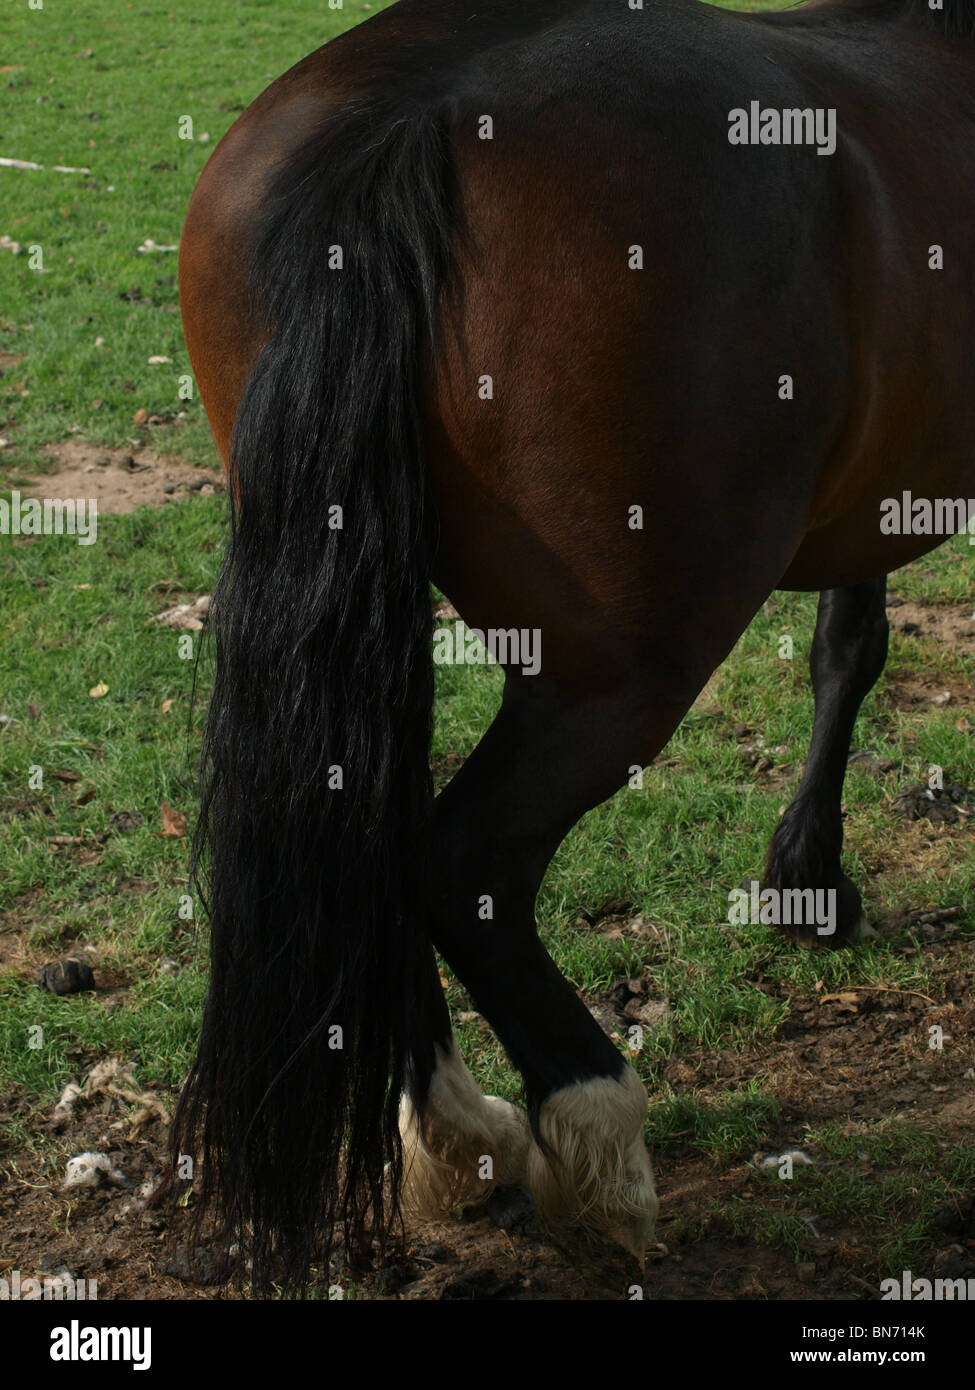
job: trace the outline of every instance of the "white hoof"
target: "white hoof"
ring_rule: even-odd
[[[551,1156],[533,1143],[529,1154],[528,1185],[544,1217],[553,1224],[575,1223],[614,1239],[642,1260],[653,1241],[658,1204],[651,1165],[642,1134],[648,1094],[632,1067],[627,1067],[619,1081],[604,1077],[566,1087],[550,1095],[540,1108],[539,1129]]]
[[[407,1095],[401,1098],[399,1122],[404,1154],[402,1205],[411,1215],[433,1219],[456,1205],[482,1203],[499,1184],[516,1185],[523,1182],[530,1138],[526,1117],[519,1108],[497,1097],[483,1096],[453,1042],[449,1051],[436,1047],[437,1064],[431,1082],[421,1133],[415,1108]]]

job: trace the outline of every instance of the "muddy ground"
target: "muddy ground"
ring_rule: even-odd
[[[35,479],[30,487],[20,489],[25,496],[96,499],[99,514],[126,514],[143,505],[164,505],[192,493],[208,496],[224,490],[223,474],[208,467],[196,467],[166,456],[147,446],[135,445],[130,449],[107,449],[74,439],[46,447],[44,452],[50,456],[54,471]]]
[[[720,1209],[734,1198],[751,1204],[757,1216],[780,1209],[781,1193],[748,1155],[713,1161],[677,1141],[655,1156],[661,1204],[660,1241],[644,1272],[623,1251],[543,1230],[523,1193],[500,1193],[484,1208],[444,1222],[415,1225],[392,1263],[352,1282],[368,1297],[397,1299],[624,1300],[638,1283],[652,1299],[869,1299],[878,1297],[877,1223],[801,1211],[809,1232],[798,1255],[748,1235],[729,1236]],[[910,1119],[950,1143],[971,1135],[975,1124],[975,1077],[958,1064],[975,1049],[975,949],[950,919],[918,924],[903,951],[924,951],[944,1001],[933,1007],[928,996],[865,986],[797,1003],[774,1037],[754,1051],[689,1052],[669,1064],[665,1077],[677,1095],[693,1091],[698,1099],[719,1098],[758,1075],[783,1105],[776,1130],[766,1137],[770,1151],[805,1150],[814,1163],[822,1160],[807,1141],[807,1129],[834,1120],[851,1136],[886,1117]],[[74,1100],[66,1118],[32,1108],[15,1090],[0,1102],[0,1135],[19,1121],[44,1141],[41,1152],[0,1152],[0,1275],[17,1268],[23,1277],[68,1271],[77,1278],[98,1279],[98,1298],[174,1299],[234,1297],[227,1288],[209,1282],[210,1257],[203,1250],[193,1271],[185,1249],[166,1240],[181,1218],[145,1211],[144,1194],[162,1172],[166,1120],[134,1081],[139,1065],[127,1060],[110,1090]],[[931,1221],[923,1265],[913,1273],[975,1278],[975,1215],[964,1201]],[[86,1151],[107,1152],[115,1175],[93,1189],[63,1191],[67,1160]],[[621,1014],[631,990],[624,981],[592,1004],[607,1019]],[[953,1045],[941,1053],[926,1046],[930,1025],[941,1024]],[[78,1056],[75,1080],[82,1085],[100,1058]],[[784,988],[759,974],[753,983],[775,996]],[[341,1285],[349,1276],[335,1266],[326,1282]],[[867,1183],[885,1176],[874,1160]],[[891,919],[886,931],[906,925]]]

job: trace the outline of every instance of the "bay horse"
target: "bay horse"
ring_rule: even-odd
[[[194,859],[211,926],[211,971],[201,1037],[173,1127],[173,1157],[198,1156],[197,1205],[249,1259],[253,1290],[301,1290],[340,1234],[352,1253],[386,1240],[405,1212],[485,1195],[493,1183],[527,1184],[545,1218],[591,1225],[641,1254],[652,1240],[657,1201],[644,1135],[647,1091],[540,944],[533,903],[548,862],[573,823],[653,760],[772,590],[821,590],[811,663],[816,715],[805,773],[768,851],[766,886],[836,893],[835,932],[793,923],[792,937],[840,947],[859,937],[862,899],[841,867],[841,791],[855,714],[886,660],[885,575],[941,543],[939,537],[881,530],[884,499],[963,491],[975,476],[975,57],[973,0],[834,0],[775,15],[726,12],[689,0],[401,0],[297,63],[240,116],[207,163],[188,209],[178,265],[183,322],[194,374],[230,484],[231,533],[213,604],[217,666],[204,746],[204,789]],[[508,656],[498,717],[436,800],[428,762],[433,698],[431,580],[475,629],[538,634],[542,661],[534,674]],[[454,1041],[433,948],[460,978],[523,1078],[527,1109],[481,1094]],[[835,148],[813,137],[835,122]]]

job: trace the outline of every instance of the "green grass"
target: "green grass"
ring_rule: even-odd
[[[808,1141],[818,1152],[813,1167],[796,1167],[792,1180],[781,1180],[776,1173],[756,1175],[755,1182],[765,1189],[765,1203],[736,1196],[713,1205],[706,1220],[709,1233],[723,1232],[789,1249],[798,1259],[808,1250],[809,1236],[818,1230],[855,1225],[871,1233],[871,1242],[860,1251],[858,1272],[880,1278],[899,1275],[902,1270],[922,1267],[930,1248],[933,1214],[954,1195],[970,1191],[975,1181],[975,1148],[966,1140],[949,1144],[932,1131],[901,1120],[885,1120],[866,1127],[854,1138],[843,1137],[835,1124],[809,1132]]]
[[[677,1141],[716,1158],[743,1158],[752,1153],[774,1126],[782,1108],[776,1098],[766,1093],[761,1084],[753,1080],[740,1091],[728,1094],[722,1104],[709,1104],[689,1095],[656,1094],[648,1138],[655,1149],[665,1151]]]
[[[21,936],[38,959],[85,943],[126,992],[51,998],[14,970],[0,970],[0,1083],[47,1104],[84,1061],[110,1053],[137,1058],[142,1081],[175,1087],[187,1068],[205,987],[205,932],[178,910],[186,887],[186,840],[162,837],[161,803],[194,817],[195,761],[212,666],[204,655],[197,708],[191,712],[193,664],[150,618],[171,601],[211,590],[226,524],[224,500],[197,498],[127,517],[100,518],[100,545],[83,548],[61,538],[0,539],[0,712],[11,720],[0,733],[0,938]],[[44,466],[44,447],[73,433],[102,446],[148,441],[193,461],[215,461],[200,403],[178,399],[177,379],[189,369],[180,329],[173,253],[138,254],[145,238],[174,245],[194,182],[217,139],[271,79],[342,28],[383,6],[350,0],[337,12],[317,0],[202,0],[191,6],[46,0],[43,12],[4,0],[7,72],[0,73],[0,155],[92,168],[89,176],[1,169],[3,233],[43,251],[43,273],[0,249],[0,351],[22,357],[0,376],[1,472],[10,484]],[[539,929],[558,964],[577,988],[596,992],[648,968],[652,995],[670,1002],[670,1022],[648,1036],[636,1063],[654,1096],[648,1136],[663,1156],[680,1145],[719,1161],[746,1158],[775,1127],[780,1104],[763,1080],[705,1096],[666,1084],[666,1064],[694,1049],[760,1047],[789,1013],[790,1000],[859,983],[935,989],[925,955],[899,956],[896,941],[829,956],[804,954],[757,926],[728,926],[728,889],[760,873],[768,842],[799,775],[771,786],[742,762],[732,727],[742,722],[761,735],[779,765],[805,759],[813,712],[806,666],[815,613],[814,595],[774,594],[715,679],[716,707],[691,711],[644,787],[625,790],[585,818],[556,853],[538,900]],[[883,808],[886,793],[941,763],[949,780],[975,781],[972,733],[956,729],[957,708],[901,710],[891,701],[889,677],[925,670],[972,685],[973,659],[894,635],[888,674],[865,702],[853,742],[899,765],[886,782],[854,769],[847,780],[847,861],[872,910],[960,903],[966,931],[975,926],[975,854],[961,831],[953,858],[921,863],[909,875],[876,873],[904,831]],[[820,1211],[878,1221],[908,1213],[882,1256],[893,1269],[917,1247],[938,1196],[972,1185],[972,1154],[895,1123],[855,1142],[873,1156],[866,1168],[836,1132],[818,1138],[827,1160],[756,1220],[755,1203],[728,1203],[726,1225],[798,1251],[807,1229],[797,1212],[814,1195]],[[470,753],[500,699],[500,672],[488,667],[438,667],[434,766],[442,773]],[[975,552],[962,537],[899,574],[892,585],[904,597],[968,603],[975,588]],[[579,915],[624,898],[660,928],[665,945],[653,951],[579,927]],[[459,1041],[485,1090],[514,1098],[520,1085],[493,1037],[473,1021],[457,1023]],[[447,995],[455,1013],[471,1007],[461,986],[451,978]],[[174,418],[155,428],[132,423],[137,409]],[[113,826],[119,812],[137,812],[143,822],[124,834]],[[178,119],[192,116],[196,140],[178,139]],[[783,633],[795,640],[791,661],[777,654]],[[774,997],[759,987],[759,977],[788,987]],[[6,1134],[7,1149],[31,1133],[21,1126]],[[80,836],[81,845],[52,845],[57,835]],[[33,767],[43,769],[43,786],[29,786]]]
[[[179,399],[179,376],[190,372],[178,312],[175,252],[138,254],[147,237],[159,245],[176,245],[192,189],[207,158],[239,113],[277,76],[341,30],[384,7],[384,0],[345,0],[344,9],[332,10],[321,0],[235,0],[202,0],[189,6],[149,0],[123,7],[110,0],[45,0],[43,11],[3,0],[4,61],[15,69],[0,74],[0,155],[44,164],[44,172],[0,169],[0,231],[22,245],[21,255],[0,249],[0,351],[24,357],[0,379],[0,409],[6,417],[7,466],[36,466],[38,450],[74,431],[103,446],[146,439],[195,461],[213,460],[212,444],[199,401]],[[161,416],[187,416],[164,427],[134,426],[132,417],[141,408]],[[41,247],[43,269],[30,269],[28,247]],[[91,174],[60,174],[48,166],[90,167]],[[191,117],[194,139],[180,139],[180,119]],[[171,364],[149,366],[150,356],[170,357]]]
[[[211,588],[224,521],[222,502],[201,499],[103,522],[99,546],[83,547],[59,536],[6,545],[0,553],[0,586],[5,614],[2,712],[14,720],[0,737],[0,849],[4,870],[0,902],[5,926],[27,930],[33,948],[54,954],[67,942],[97,944],[100,967],[132,981],[133,1005],[117,1010],[111,999],[56,999],[7,976],[0,977],[6,1026],[0,1032],[0,1070],[36,1090],[58,1084],[70,1066],[69,1046],[140,1055],[148,1073],[172,1085],[184,1068],[203,989],[199,970],[159,975],[161,957],[202,962],[196,924],[179,916],[180,898],[186,891],[186,842],[162,836],[161,803],[193,815],[201,706],[189,722],[194,662],[179,655],[178,635],[151,622],[152,615],[171,602],[173,585],[200,593]],[[125,834],[113,829],[113,816],[135,812],[143,821]],[[27,1047],[27,1030],[38,1023],[46,1030],[43,1050]],[[82,838],[80,846],[52,846],[56,834]],[[31,769],[41,769],[42,786],[31,788]],[[100,699],[89,694],[101,683],[109,689]]]
[[[7,978],[3,1006],[13,1020],[0,1045],[6,1074],[40,1092],[71,1070],[63,1039],[140,1051],[158,1076],[175,1082],[184,1066],[202,985],[202,949],[195,925],[177,916],[186,870],[185,842],[161,837],[161,802],[194,817],[194,764],[210,671],[208,655],[200,671],[200,698],[189,720],[194,661],[180,658],[177,635],[150,620],[181,593],[196,594],[211,588],[224,529],[224,501],[213,497],[101,520],[101,545],[85,548],[57,536],[10,543],[0,553],[0,585],[6,617],[1,711],[12,720],[0,737],[0,831],[5,876],[0,903],[8,925],[27,927],[34,946],[54,951],[62,941],[91,941],[105,964],[131,975],[137,1006],[107,1016],[100,998],[54,1000]],[[541,930],[559,965],[579,988],[596,991],[642,970],[645,955],[637,944],[606,940],[578,923],[579,913],[625,897],[664,931],[668,945],[650,959],[652,994],[671,1001],[670,1026],[649,1036],[640,1061],[652,1081],[662,1062],[686,1049],[748,1045],[772,1032],[789,1005],[756,987],[757,970],[799,992],[880,981],[926,992],[932,985],[922,954],[905,960],[881,943],[822,957],[785,946],[760,926],[727,925],[728,889],[758,872],[789,786],[770,790],[740,760],[728,727],[741,720],[764,732],[767,746],[789,746],[780,758],[803,759],[811,720],[811,700],[801,663],[780,661],[773,640],[786,610],[795,610],[797,639],[813,618],[809,598],[778,594],[755,620],[718,677],[722,715],[693,711],[665,752],[681,766],[651,768],[642,790],[624,789],[573,829],[550,866],[537,906]],[[892,738],[880,695],[867,699],[855,744],[905,761],[904,781],[940,756],[951,779],[972,781],[975,770],[968,736],[951,745],[938,713],[903,716]],[[434,761],[465,757],[488,724],[499,698],[499,673],[489,667],[439,667]],[[938,871],[887,887],[872,900],[870,879],[862,880],[871,907],[960,902],[971,920],[973,855],[958,855],[947,879]],[[853,771],[847,787],[849,860],[854,864],[891,832],[883,781]],[[476,1060],[491,1084],[512,1090],[501,1052],[490,1044]],[[31,1023],[51,1020],[51,1049],[40,1056],[15,1041]],[[51,847],[54,835],[82,836],[90,848],[109,830],[92,863],[78,864],[85,847]],[[152,1047],[159,1022],[141,1018],[158,1008],[171,1030],[171,1047]],[[114,814],[137,811],[144,823],[125,834],[110,831]],[[161,954],[185,967],[175,978],[153,973]],[[149,889],[136,898],[119,887],[132,879]],[[29,789],[32,767],[43,768],[43,788]],[[481,1031],[470,1023],[459,1034],[473,1045]],[[88,694],[101,682],[109,688],[101,699]]]

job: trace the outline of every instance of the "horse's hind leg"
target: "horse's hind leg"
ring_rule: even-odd
[[[538,678],[508,678],[502,709],[482,741],[438,801],[436,828],[438,898],[432,932],[435,944],[463,982],[524,1078],[534,1134],[528,1161],[528,1184],[546,1218],[575,1220],[603,1231],[642,1255],[651,1238],[657,1206],[652,1171],[643,1136],[647,1097],[643,1084],[564,979],[539,940],[534,917],[534,897],[552,854],[577,818],[624,784],[630,768],[650,761],[681,719],[683,707],[650,707],[644,686],[585,700]]]
[[[783,928],[796,939],[832,946],[846,945],[864,932],[860,893],[842,871],[840,861],[843,840],[841,794],[855,719],[862,701],[882,672],[887,653],[888,629],[885,607],[886,579],[821,592],[810,663],[815,699],[814,727],[808,758],[797,795],[786,811],[772,839],[765,875],[765,886],[781,890],[836,891],[833,920]]]

